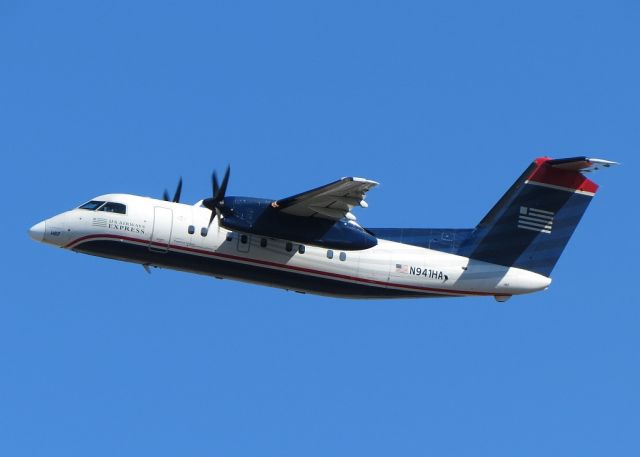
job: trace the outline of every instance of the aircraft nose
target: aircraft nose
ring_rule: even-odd
[[[45,221],[42,221],[32,226],[29,230],[29,235],[32,239],[36,241],[41,242],[44,240],[44,237],[46,229],[46,225]]]

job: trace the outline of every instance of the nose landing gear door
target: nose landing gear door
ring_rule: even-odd
[[[149,249],[156,252],[167,252],[169,247],[172,230],[173,218],[172,210],[161,207],[154,207],[154,220]]]

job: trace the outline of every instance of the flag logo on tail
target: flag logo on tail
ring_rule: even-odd
[[[518,228],[533,231],[550,234],[552,230],[554,214],[553,212],[527,207],[521,206],[518,218]]]

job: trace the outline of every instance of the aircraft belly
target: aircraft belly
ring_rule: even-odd
[[[417,291],[393,291],[370,284],[359,282],[357,277],[346,275],[344,270],[331,272],[317,270],[309,271],[298,263],[280,264],[264,259],[238,257],[191,248],[173,247],[166,252],[148,250],[148,244],[140,241],[129,241],[99,238],[78,243],[72,248],[76,251],[103,257],[172,269],[226,278],[292,290],[330,296],[356,298],[384,298],[425,296]]]

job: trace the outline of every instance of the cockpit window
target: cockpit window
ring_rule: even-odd
[[[80,209],[95,210],[106,202],[102,201],[93,201],[93,200],[84,204],[79,207]]]
[[[112,202],[106,202],[105,204],[98,209],[98,211],[102,211],[109,212],[113,213],[126,214],[126,207],[124,204]]]

